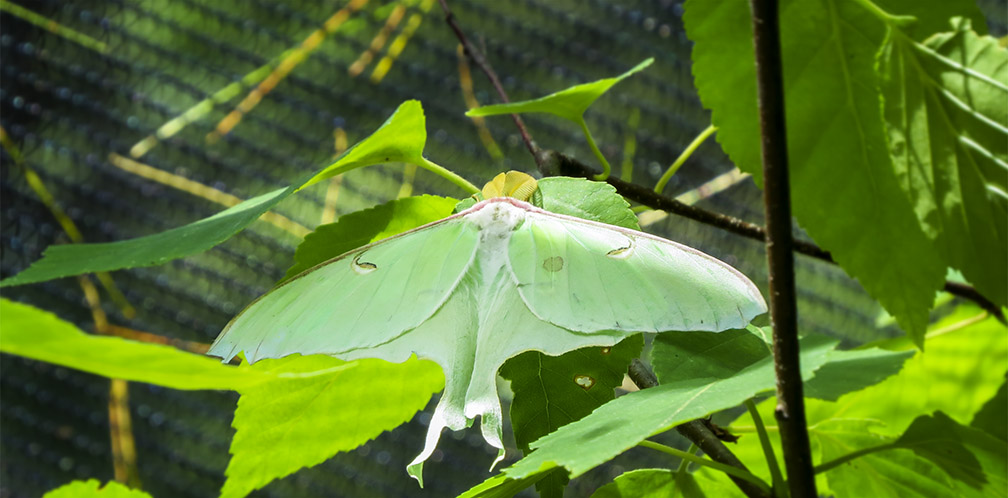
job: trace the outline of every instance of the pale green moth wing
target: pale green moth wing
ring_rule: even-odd
[[[755,316],[767,311],[766,305],[757,287],[737,270],[719,260],[697,250],[647,233],[529,208],[524,223],[512,235],[509,250],[509,260],[516,284],[525,303],[537,317],[569,330],[586,333],[602,329],[612,329],[634,332],[651,332],[695,330],[716,331],[744,327]]]
[[[478,233],[460,218],[454,216],[354,250],[305,271],[256,300],[231,321],[215,341],[207,353],[229,360],[242,351],[249,363],[265,358],[278,358],[292,354],[326,354],[343,357],[343,353],[382,344],[418,326],[432,316],[446,301],[464,275],[476,252]]]
[[[444,427],[459,431],[480,416],[483,438],[503,455],[501,409],[495,382],[497,370],[509,358],[529,349],[555,355],[586,346],[611,346],[636,332],[691,329],[712,330],[740,327],[767,308],[754,285],[727,265],[698,251],[643,233],[550,213],[513,198],[491,198],[448,218],[356,250],[307,271],[260,298],[233,320],[209,351],[227,359],[243,351],[249,361],[293,354],[327,353],[343,359],[378,358],[399,363],[414,354],[437,362],[445,372],[446,386],[430,422],[424,448],[407,470],[421,482],[422,464],[432,454]]]

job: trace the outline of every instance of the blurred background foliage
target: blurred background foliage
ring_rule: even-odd
[[[0,124],[5,132],[0,177],[0,273],[5,278],[28,266],[48,245],[73,241],[62,226],[70,219],[86,242],[112,241],[158,232],[213,214],[227,205],[286,185],[373,131],[404,99],[421,99],[428,119],[427,156],[479,185],[505,169],[534,171],[534,165],[509,118],[474,121],[462,115],[472,104],[497,102],[484,76],[466,63],[436,1],[126,0],[87,1],[1,0],[0,5]],[[694,92],[680,2],[667,0],[454,0],[449,2],[464,31],[484,50],[513,100],[536,97],[582,82],[618,75],[649,56],[657,60],[651,68],[621,83],[589,110],[587,119],[605,155],[623,177],[648,187],[710,121]],[[0,362],[0,497],[35,496],[76,478],[130,478],[155,496],[214,496],[222,486],[236,396],[232,393],[174,391],[147,385],[120,383],[4,354]],[[123,293],[127,305],[93,280],[65,279],[4,290],[5,296],[50,310],[88,331],[133,336],[154,333],[196,350],[214,338],[231,316],[281,278],[303,233],[347,213],[410,194],[465,195],[450,183],[412,165],[390,164],[353,171],[286,200],[275,211],[281,216],[262,221],[209,252],[155,267],[115,272],[104,282]],[[413,421],[356,450],[266,487],[258,496],[449,496],[483,480],[492,456],[476,430],[448,434],[427,468],[426,489],[418,490],[403,468],[421,446],[429,413],[419,413]],[[830,334],[852,344],[900,332],[876,326],[880,308],[837,267],[798,257],[801,330]],[[709,209],[761,223],[760,192],[749,179],[739,178],[715,142],[709,139],[671,181],[664,193],[689,196]],[[765,257],[760,244],[679,217],[652,217],[645,229],[701,249],[737,267],[765,289]],[[548,115],[527,115],[526,120],[538,144],[595,163],[577,127]],[[625,469],[660,457],[633,451],[573,483],[572,492],[583,496]],[[1005,35],[1006,11],[999,0],[981,0],[993,36]]]

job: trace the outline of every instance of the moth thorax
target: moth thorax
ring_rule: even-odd
[[[509,237],[511,233],[521,225],[524,221],[526,211],[508,202],[492,202],[487,204],[481,209],[467,216],[469,220],[477,225],[482,233],[480,238],[487,240],[498,238],[503,239]]]

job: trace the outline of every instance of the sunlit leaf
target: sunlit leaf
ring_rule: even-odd
[[[828,400],[835,400],[841,396],[876,384],[900,371],[907,359],[914,355],[914,351],[888,351],[875,348],[870,349],[842,351],[831,351],[827,363],[817,371],[814,377],[805,383],[803,394],[807,397]]]
[[[986,402],[983,406],[975,415],[970,426],[981,430],[1003,441],[1008,441],[1008,382],[1002,384],[995,395]]]
[[[0,298],[0,351],[112,378],[116,378],[159,385],[176,389],[235,389],[254,385],[266,379],[263,375],[246,367],[235,367],[222,364],[219,360],[196,354],[185,352],[169,346],[139,342],[116,337],[87,334],[53,314],[28,305]]]
[[[506,114],[527,113],[545,113],[552,114],[577,123],[581,122],[583,114],[596,100],[617,83],[652,64],[654,58],[649,58],[623,74],[615,77],[598,80],[590,83],[580,84],[543,97],[531,100],[484,106],[469,110],[466,115],[472,117],[477,117]]]
[[[226,471],[226,478],[221,497],[242,497],[274,480],[293,473],[301,468],[317,465],[339,452],[351,450],[411,419],[445,383],[439,367],[434,363],[413,358],[399,365],[375,359],[345,362],[325,355],[302,356],[296,355],[277,360],[262,360],[251,367],[274,380],[242,389],[233,423],[236,430],[230,451],[232,456]]]
[[[890,497],[894,498],[911,497],[928,498],[953,495],[953,486],[949,477],[937,465],[907,449],[897,448],[868,454],[826,472],[825,476],[829,481],[831,490],[838,496]],[[873,422],[860,420],[839,419],[817,424],[815,437],[821,448],[823,461],[828,461],[838,458],[857,450],[877,446],[891,442],[890,438],[874,434],[871,430]]]
[[[554,213],[568,215],[636,230],[640,229],[637,218],[625,198],[619,195],[614,187],[608,183],[588,180],[584,178],[558,177],[547,177],[537,181],[539,191],[542,197],[542,208]],[[476,204],[477,199],[468,198],[459,202],[455,209],[456,212],[464,210]]]
[[[410,100],[405,102],[373,133],[344,152],[331,164],[317,173],[299,188],[304,188],[334,176],[363,166],[391,162],[406,162],[416,164],[423,162],[422,154],[426,141],[425,117],[420,101]]]
[[[554,213],[563,214],[637,230],[640,229],[636,216],[625,199],[617,193],[613,186],[605,182],[593,181],[582,178],[558,177],[548,177],[538,181],[539,190],[543,198],[543,208]]]
[[[963,439],[959,433],[968,429],[960,425],[938,410],[932,415],[923,415],[914,420],[907,429],[895,442],[899,446],[910,449],[920,456],[933,462],[953,478],[963,482],[971,487],[979,489],[988,481],[977,458],[964,444]]]
[[[913,351],[915,356],[907,360],[899,372],[873,386],[846,394],[834,402],[806,399],[806,408],[813,459],[817,465],[851,451],[894,442],[917,417],[940,410],[961,424],[967,423],[992,397],[1003,383],[1008,364],[1008,330],[993,318],[988,317],[975,307],[962,305],[957,311],[931,326],[925,352],[920,352],[904,337],[890,341],[880,341],[877,345],[895,351]],[[980,461],[989,482],[984,488],[978,491],[959,481],[953,482],[933,464],[905,449],[882,452],[856,465],[860,472],[832,471],[817,476],[819,492],[830,488],[835,496],[862,496],[857,493],[891,486],[890,480],[907,478],[906,469],[920,469],[932,478],[918,493],[934,492],[940,495],[952,495],[951,485],[961,494],[981,496],[985,493],[1001,493],[1008,488],[1004,483],[1005,466],[998,467],[998,458],[1005,459],[1003,443],[981,431],[959,426],[963,429],[958,437]],[[745,435],[731,449],[759,477],[770,478],[757,437],[748,436],[754,427],[746,414],[730,425],[731,432]],[[782,453],[774,415],[775,398],[770,398],[759,405],[759,411],[769,430],[779,463],[783,466]],[[873,483],[847,482],[848,477],[853,480],[864,479],[877,480]],[[826,373],[829,368],[821,367],[815,374]],[[885,496],[901,496],[896,486],[894,493]],[[884,461],[876,472],[875,461]],[[854,353],[858,350],[831,353]]]
[[[548,474],[548,470],[522,479],[512,479],[502,474],[498,474],[475,486],[458,496],[458,498],[511,498],[523,490],[533,485]]]
[[[122,484],[114,481],[110,481],[103,485],[96,479],[90,479],[86,481],[74,481],[46,493],[42,498],[151,498],[151,495],[140,490],[131,489]]]
[[[1008,53],[993,37],[976,35],[969,20],[956,18],[951,26],[954,32],[936,34],[920,44],[900,30],[891,27],[881,50],[879,67],[889,147],[900,184],[911,200],[921,225],[940,250],[948,266],[958,268],[985,296],[1002,305],[1008,304],[1008,202]]]
[[[692,474],[687,472],[680,474],[667,469],[639,469],[627,472],[615,478],[613,482],[601,487],[590,498],[702,498],[708,495],[700,488]]]

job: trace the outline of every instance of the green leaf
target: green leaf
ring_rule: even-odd
[[[790,1],[781,2],[780,18],[791,188],[795,216],[816,242],[832,252],[833,258],[897,319],[903,328],[920,344],[935,291],[941,287],[946,267],[920,227],[902,191],[889,156],[876,81],[875,55],[886,37],[886,24],[867,2],[839,2],[834,0]],[[701,100],[712,113],[713,124],[720,128],[716,137],[735,164],[761,182],[760,149],[751,23],[748,5],[743,1],[713,2],[690,0],[683,19],[689,36],[694,42],[693,71]],[[917,10],[926,11],[928,4],[918,2]]]
[[[899,372],[907,359],[914,355],[914,351],[887,351],[874,349],[842,351],[836,350],[829,353],[827,363],[816,372],[814,377],[804,384],[804,393],[805,397],[834,401],[846,393],[857,391],[876,384]]]
[[[236,431],[231,447],[232,458],[226,470],[227,479],[221,493],[221,497],[242,497],[274,480],[293,473],[301,468],[316,465],[339,452],[352,450],[382,433],[410,420],[445,383],[436,363],[413,358],[399,365],[371,358],[346,362],[324,355],[301,356],[295,355],[277,360],[262,360],[251,367],[276,379],[242,390],[233,422]]]
[[[930,498],[938,496],[954,496],[952,484],[947,475],[933,463],[906,449],[889,449],[860,457],[824,473],[835,496],[891,497],[896,498],[911,497]],[[874,434],[869,430],[872,426],[872,421],[836,419],[816,426],[816,439],[822,450],[822,457],[826,462],[860,449],[877,446],[891,442],[888,438]]]
[[[425,195],[394,200],[375,207],[342,216],[334,223],[319,226],[311,233],[307,235],[295,252],[293,265],[287,270],[284,281],[312,267],[351,250],[445,217],[449,216],[458,201],[452,198]]]
[[[689,498],[705,496],[697,486],[695,479],[690,473],[677,474],[668,469],[638,469],[620,474],[614,481],[599,488],[592,494],[590,498],[668,498],[682,496]],[[678,476],[680,483],[676,485]]]
[[[655,339],[651,354],[651,364],[661,384],[665,384],[692,379],[708,378],[727,379],[750,366],[769,357],[771,353],[767,345],[763,340],[746,330],[738,329],[716,333],[706,332],[671,332],[659,334]]]
[[[392,162],[404,162],[416,164],[424,164],[423,151],[426,140],[425,118],[420,101],[410,100],[402,103],[397,109],[376,131],[341,154],[333,163],[317,173],[299,188],[304,188],[329,178],[363,166]]]
[[[584,417],[597,407],[615,398],[614,389],[621,385],[629,362],[638,356],[643,346],[643,338],[640,334],[629,337],[609,348],[591,347],[574,350],[559,356],[551,356],[535,351],[526,352],[508,360],[500,369],[499,374],[510,382],[514,395],[510,413],[515,432],[516,443],[523,452],[528,452],[530,443],[560,427]]]
[[[217,214],[181,227],[142,237],[107,243],[52,245],[44,251],[42,258],[23,271],[0,282],[0,287],[32,283],[80,274],[156,265],[204,251],[221,243],[240,231],[294,192],[308,185],[354,168],[391,161],[412,161],[421,155],[426,134],[423,113],[420,103],[412,100],[404,102],[380,128],[339,157],[333,164],[284,188],[250,199]]]
[[[699,378],[728,378],[750,365],[767,357],[771,352],[764,340],[746,330],[731,330],[718,333],[696,332],[677,332],[663,333],[656,337],[651,354],[651,362],[657,377],[662,384],[681,380]],[[847,351],[835,350],[828,352],[826,363],[816,371],[814,377],[805,383],[805,395],[809,397],[834,400],[843,394],[875,384],[898,372],[906,359],[913,355],[912,351],[889,351],[877,349]]]
[[[624,198],[616,192],[616,188],[605,182],[590,181],[584,178],[558,177],[547,177],[537,181],[538,189],[542,196],[543,208],[548,211],[637,230],[640,229],[637,218]],[[466,198],[457,204],[454,212],[459,212],[474,206],[479,201],[473,198]]]
[[[250,199],[212,216],[181,227],[150,235],[132,239],[105,243],[66,244],[49,246],[43,253],[43,257],[16,275],[0,281],[0,287],[33,283],[80,274],[156,265],[204,251],[218,245],[246,227],[264,213],[294,192],[295,187],[290,186]]]
[[[811,423],[813,440],[822,450],[823,460],[828,462],[856,451],[875,448],[880,450],[862,455],[826,472],[831,490],[838,496],[872,496],[885,497],[922,496],[1005,497],[1008,493],[1006,471],[1008,467],[1003,442],[977,429],[963,426],[937,411],[933,416],[924,415],[917,418],[899,439],[875,433],[876,429],[884,428],[880,421],[842,416],[829,420]],[[761,409],[772,420],[772,399]]]
[[[568,468],[572,479],[605,462],[650,436],[670,429],[676,425],[736,405],[757,394],[772,389],[775,384],[772,360],[769,356],[744,368],[733,376],[721,379],[701,378],[687,379],[662,385],[623,396],[600,407],[583,419],[563,427],[531,444],[533,452],[503,472],[511,478],[523,478],[559,465]],[[808,378],[826,360],[826,354],[837,342],[820,337],[810,337],[803,340],[801,363],[803,378]]]
[[[964,444],[958,433],[963,427],[938,410],[932,415],[923,415],[914,420],[908,428],[895,442],[899,446],[910,449],[920,456],[933,462],[953,478],[963,482],[971,487],[979,489],[987,482],[986,478],[978,460]]]
[[[636,230],[640,229],[637,218],[624,198],[618,194],[613,186],[604,182],[592,181],[582,178],[558,177],[546,177],[537,182],[543,198],[543,209],[555,213],[562,214]]]
[[[979,429],[956,424],[955,429],[956,439],[967,447],[980,463],[987,484],[978,490],[961,480],[957,480],[953,483],[961,496],[989,497],[993,496],[1002,497],[1008,496],[1008,456],[1005,449],[1005,441],[997,438]]]
[[[1008,382],[1002,384],[995,395],[975,414],[970,426],[983,431],[1003,441],[1008,441]]]
[[[639,356],[643,345],[643,336],[639,334],[624,339],[614,346],[605,348],[595,347],[581,348],[555,357],[535,351],[528,351],[506,361],[499,371],[500,375],[510,381],[514,395],[510,412],[516,443],[523,453],[528,454],[530,443],[562,426],[582,418],[598,407],[615,398],[614,389],[622,384],[625,373],[631,360]],[[560,497],[568,480],[559,468],[535,485],[542,495],[549,493]]]
[[[590,498],[702,498],[709,496],[726,496],[723,494],[713,494],[707,493],[701,487],[692,473],[686,472],[679,473],[666,469],[640,469],[626,472],[619,476],[612,482],[600,488]]]
[[[73,481],[50,491],[43,495],[44,498],[151,498],[151,495],[143,491],[131,489],[115,481],[111,481],[102,486],[100,481],[96,479],[90,479],[86,481]]]
[[[236,389],[253,385],[266,380],[264,376],[246,367],[234,367],[222,364],[219,360],[178,350],[170,346],[137,342],[117,337],[89,335],[51,313],[31,306],[0,298],[0,351],[7,353],[55,364],[102,376],[159,385],[171,388],[188,390],[203,389]]]
[[[457,497],[459,498],[511,498],[523,490],[531,486],[547,475],[547,472],[543,472],[521,479],[512,479],[502,474],[496,475],[477,485]]]
[[[891,349],[911,350],[914,354],[898,373],[873,386],[844,395],[834,402],[806,399],[806,411],[814,463],[820,464],[856,450],[893,442],[921,414],[941,410],[961,424],[969,420],[999,388],[1008,369],[1008,335],[1004,326],[975,307],[963,306],[930,327],[926,352],[918,351],[906,338],[878,343]],[[849,471],[849,464],[816,477],[820,493],[838,496],[876,496],[868,493],[883,489],[901,490],[878,496],[901,496],[903,488],[897,481],[907,478],[906,469],[920,469],[929,479],[916,493],[934,492],[933,496],[954,494],[946,485],[956,486],[959,494],[976,495],[1003,493],[1008,486],[1003,484],[1005,465],[998,467],[997,458],[1004,459],[1004,443],[977,430],[970,433],[963,432],[960,438],[982,464],[990,483],[979,492],[963,484],[949,482],[948,477],[933,464],[905,449],[874,453],[851,462],[859,471]],[[733,451],[755,475],[766,479],[770,476],[757,438],[745,436],[733,447]],[[774,413],[775,399],[770,398],[759,405],[759,410],[769,430],[778,460],[782,457]],[[743,416],[731,424],[730,430],[737,434],[753,433],[754,429],[747,416]],[[816,376],[827,374],[830,370],[825,366],[816,371]],[[859,351],[829,352],[852,354]],[[859,478],[870,482],[858,483]]]
[[[738,487],[734,482],[729,479],[725,473],[705,467],[701,467],[691,474],[697,484],[704,492],[706,496],[721,498],[743,498],[746,496]],[[820,486],[817,491],[825,496],[829,496]]]
[[[983,295],[1000,304],[1008,304],[1008,203],[1008,54],[992,36],[979,37],[972,29],[970,21],[958,18],[952,22],[953,32],[934,35],[920,44],[898,29],[891,28],[879,55],[879,70],[890,150],[901,185],[913,204],[917,216],[927,235],[938,247],[947,265],[961,270]]]
[[[970,20],[979,34],[986,34],[986,19],[976,2],[961,0],[952,0],[937,2],[922,2],[918,0],[874,0],[873,3],[891,15],[900,16],[912,16],[913,21],[908,23],[899,23],[901,19],[893,18],[897,25],[905,34],[918,41],[922,41],[934,34],[948,30],[950,19],[954,17],[964,17]]]
[[[810,404],[807,410],[810,422],[828,419],[835,412],[842,413],[844,417],[883,420],[887,425],[876,429],[882,433],[897,437],[919,414],[940,410],[961,423],[968,423],[974,415],[998,390],[1008,370],[1008,329],[996,320],[974,306],[960,306],[956,311],[931,326],[926,352],[916,352],[914,357],[906,361],[900,372],[876,385],[841,397],[836,403]],[[910,349],[912,345],[905,343],[895,346]]]
[[[484,106],[469,110],[465,115],[471,117],[479,117],[506,114],[531,113],[549,113],[577,123],[581,123],[583,114],[596,100],[617,83],[652,64],[654,58],[649,58],[623,74],[616,77],[602,79],[594,82],[576,85],[552,94],[537,99],[517,102]]]

